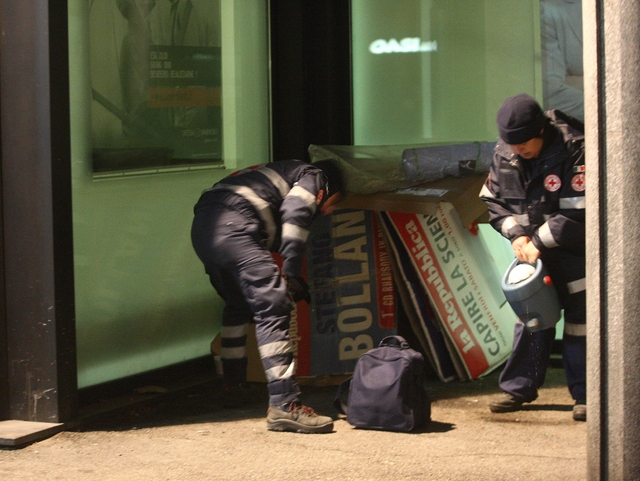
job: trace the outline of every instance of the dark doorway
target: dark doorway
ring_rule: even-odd
[[[350,3],[345,0],[315,0],[311,2],[295,0],[272,0],[270,4],[272,80],[272,124],[273,160],[296,158],[309,161],[308,148],[310,144],[325,145],[329,144],[352,145],[352,126]]]

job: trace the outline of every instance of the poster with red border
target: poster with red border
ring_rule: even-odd
[[[448,338],[451,351],[460,359],[469,379],[474,379],[488,373],[505,361],[511,351],[513,339],[513,327],[516,320],[512,310],[499,305],[496,301],[496,295],[490,291],[496,287],[488,283],[472,252],[478,253],[477,246],[470,246],[466,244],[478,241],[468,230],[463,228],[459,218],[450,204],[441,203],[435,216],[401,213],[385,213],[398,235],[426,292]]]
[[[399,299],[416,338],[420,344],[427,360],[436,374],[444,383],[466,377],[465,371],[457,357],[451,356],[448,345],[450,341],[444,334],[427,294],[423,288],[407,252],[386,214],[380,214],[379,218],[391,253],[393,270]]]

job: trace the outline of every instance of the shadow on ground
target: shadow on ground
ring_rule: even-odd
[[[253,386],[256,393],[255,402],[241,408],[233,409],[222,408],[223,385],[221,379],[210,379],[193,386],[168,393],[158,394],[163,388],[159,386],[147,387],[150,392],[148,396],[136,395],[136,402],[129,405],[125,403],[117,409],[111,409],[98,403],[85,409],[85,415],[71,428],[76,431],[124,431],[144,428],[208,422],[217,423],[225,423],[254,418],[262,418],[266,416],[267,402],[266,385],[257,383]],[[495,394],[500,392],[498,385],[499,369],[480,379],[467,382],[456,381],[445,383],[432,379],[427,382],[428,392],[434,402],[448,400],[455,403],[456,399]],[[314,408],[317,412],[338,419],[338,413],[332,404],[337,390],[337,385],[311,385],[302,385],[302,402]],[[560,369],[549,369],[545,387],[556,387],[565,385],[564,372]],[[549,404],[525,405],[524,410],[539,411],[571,411],[571,405]],[[453,424],[433,421],[427,430],[431,432],[445,432],[454,428]]]

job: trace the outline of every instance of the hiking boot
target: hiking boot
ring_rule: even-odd
[[[576,401],[576,402],[573,408],[573,419],[576,421],[587,421],[587,409],[585,401]]]
[[[225,408],[231,409],[244,407],[255,403],[260,400],[260,398],[255,390],[249,385],[245,383],[231,386],[225,386],[222,401],[222,406]]]
[[[318,415],[313,409],[295,402],[284,406],[270,406],[268,411],[267,420],[267,429],[273,431],[287,431],[301,433],[328,433],[333,431],[333,421],[330,417]]]
[[[504,393],[492,399],[489,405],[491,412],[496,413],[502,413],[513,412],[521,410],[524,402],[521,398],[518,398],[508,393]]]

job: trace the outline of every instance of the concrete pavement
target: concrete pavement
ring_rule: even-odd
[[[433,399],[432,423],[422,431],[409,434],[359,430],[337,418],[334,433],[319,435],[268,432],[265,427],[266,396],[261,384],[256,405],[244,409],[226,410],[220,407],[220,383],[213,381],[181,392],[177,395],[153,397],[146,402],[98,417],[90,418],[49,438],[22,448],[0,450],[0,479],[5,481],[50,480],[244,480],[465,480],[586,480],[586,446],[587,424],[571,420],[572,404],[561,369],[551,368],[538,400],[519,413],[491,414],[487,406],[492,396],[498,393],[496,372],[474,382],[429,383],[429,391]],[[303,401],[321,413],[337,417],[332,404],[335,386],[303,386]]]

